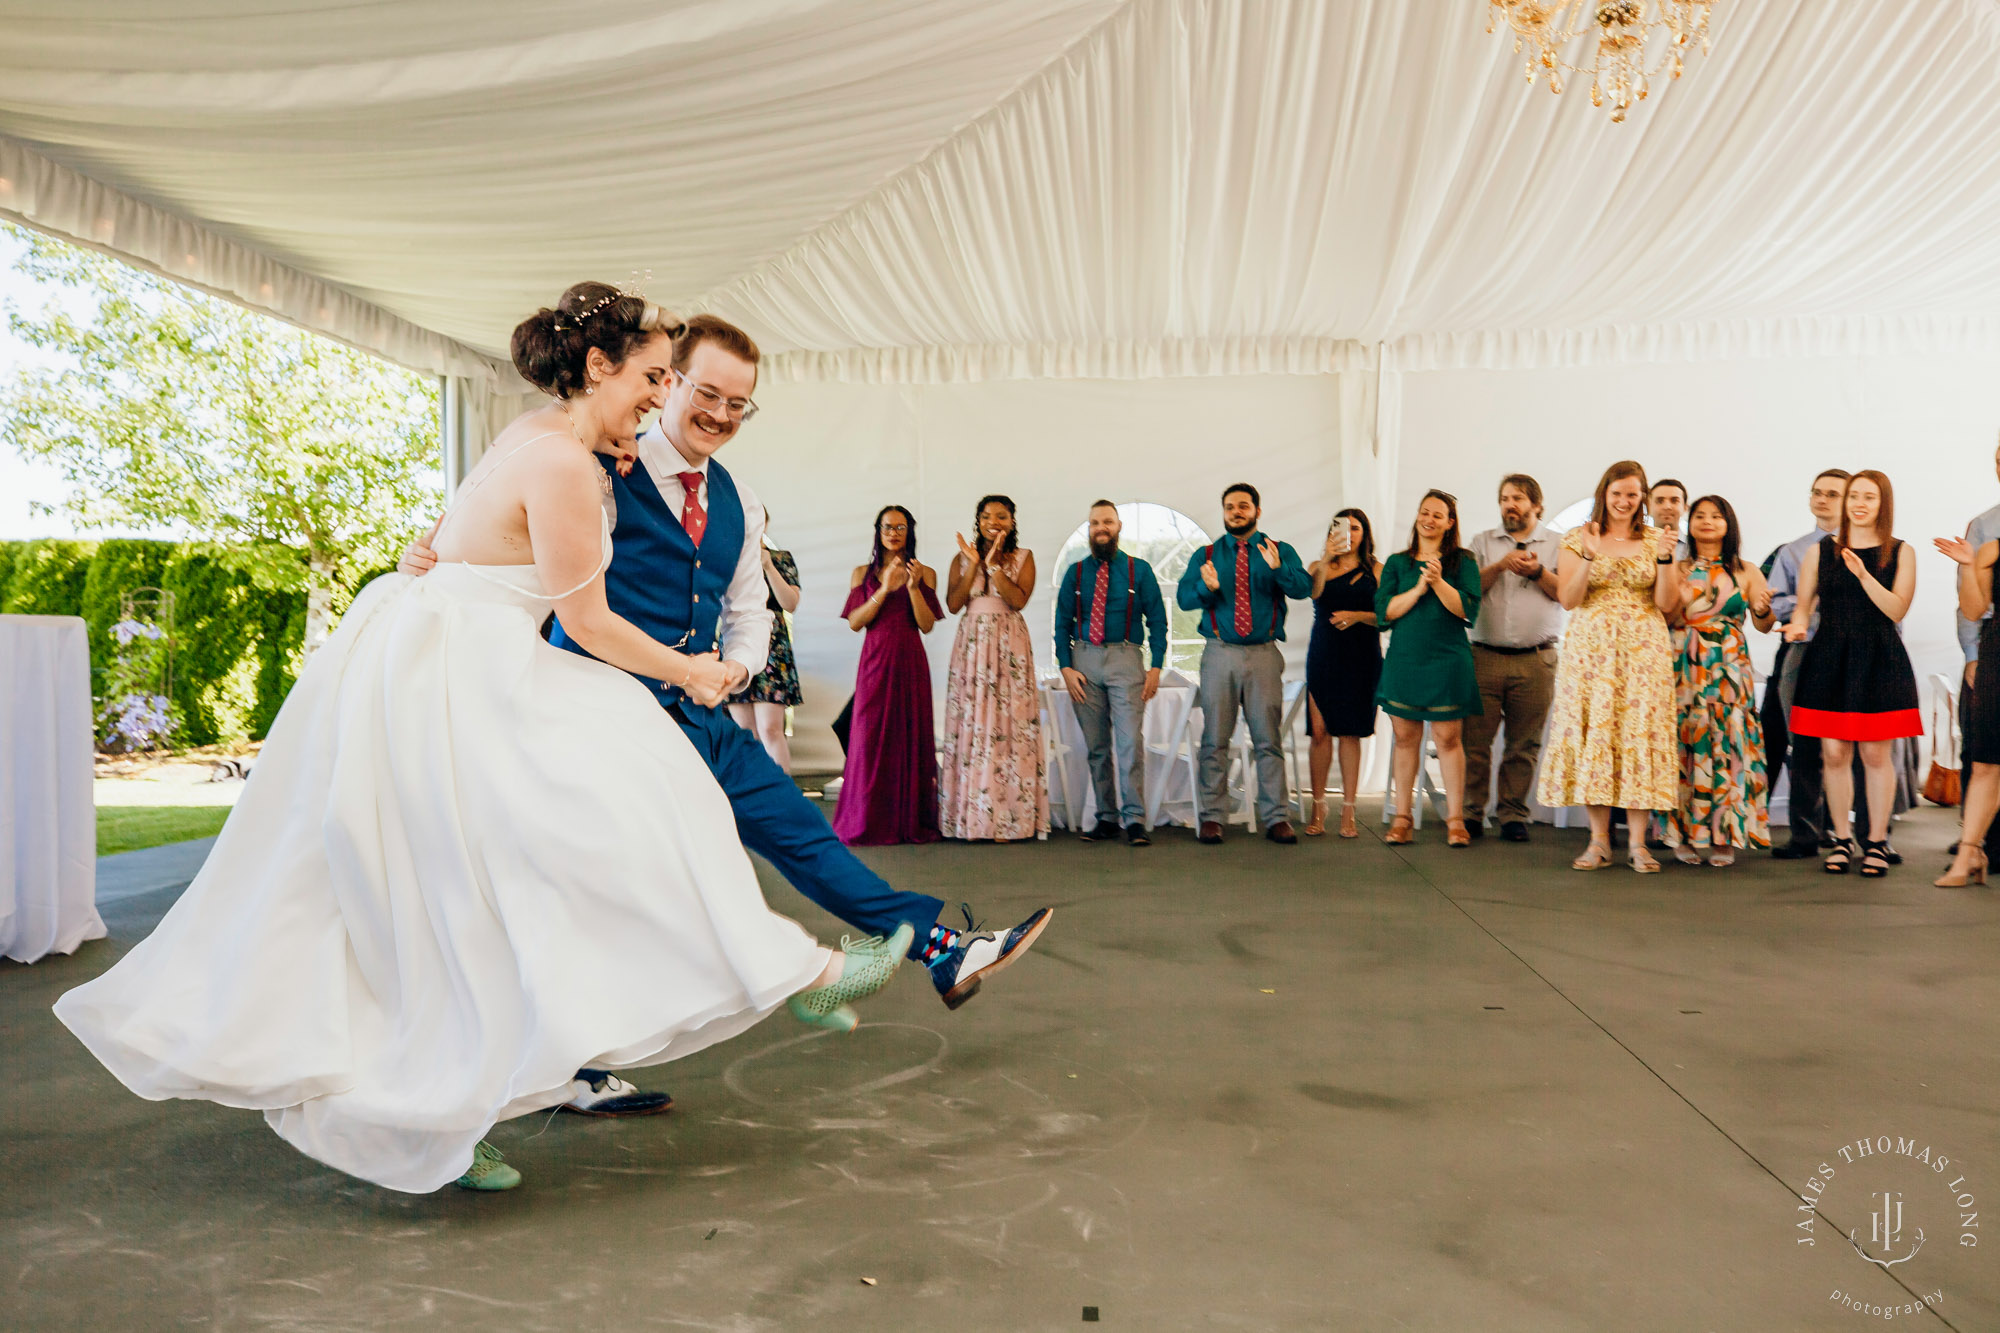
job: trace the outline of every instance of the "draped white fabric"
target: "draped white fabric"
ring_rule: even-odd
[[[107,933],[95,906],[96,830],[92,783],[94,744],[87,627],[79,617],[0,615],[0,956],[31,963],[51,953],[71,953],[84,941],[101,938]]]
[[[737,316],[775,353],[772,377],[866,380],[1317,374],[1389,365],[1405,370],[2000,347],[2000,101],[2000,27],[1993,0],[1763,0],[1719,6],[1712,50],[1617,126],[1578,88],[1559,98],[1524,86],[1507,38],[1488,34],[1476,0],[1021,0],[688,0],[652,7],[456,1],[384,10],[310,0],[254,5],[161,0],[83,22],[44,6],[11,6],[0,83],[0,213],[88,241],[422,368],[484,380],[516,320],[576,277],[652,270],[654,296]]]

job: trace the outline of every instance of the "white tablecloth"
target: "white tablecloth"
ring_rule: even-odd
[[[1148,704],[1144,721],[1146,802],[1154,823],[1194,825],[1193,785],[1187,756],[1193,753],[1186,729],[1195,699],[1195,682],[1178,672],[1165,671],[1160,689]],[[1096,821],[1096,796],[1089,775],[1087,748],[1070,698],[1059,677],[1042,683],[1043,720],[1052,757],[1048,776],[1052,822],[1061,828],[1090,828]]]
[[[93,801],[94,735],[86,622],[74,617],[0,615],[0,956],[31,963],[49,953],[71,953],[85,940],[104,937],[106,930],[95,908],[95,819]]]

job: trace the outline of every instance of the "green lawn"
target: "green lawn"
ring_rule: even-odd
[[[211,836],[218,833],[231,808],[224,805],[169,806],[165,805],[101,805],[97,807],[97,852],[100,856]]]

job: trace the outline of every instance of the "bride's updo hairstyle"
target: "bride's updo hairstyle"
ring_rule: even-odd
[[[553,308],[543,308],[516,326],[509,346],[515,367],[526,380],[558,399],[568,399],[583,393],[587,384],[586,366],[589,350],[596,348],[617,367],[650,338],[661,333],[676,337],[683,325],[673,315],[641,297],[627,294],[608,284],[583,281],[568,288]]]

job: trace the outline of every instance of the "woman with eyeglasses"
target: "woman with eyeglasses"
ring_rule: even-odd
[[[865,634],[857,674],[842,786],[832,827],[841,840],[851,846],[933,842],[940,838],[937,769],[930,671],[922,639],[944,614],[936,594],[936,573],[917,561],[916,522],[908,509],[892,503],[876,515],[871,562],[853,570],[850,592],[842,613],[852,629]]]
[[[1420,501],[1407,548],[1384,563],[1375,597],[1375,623],[1390,629],[1390,642],[1382,664],[1376,700],[1391,717],[1393,730],[1392,781],[1397,813],[1384,840],[1392,845],[1413,842],[1414,789],[1427,724],[1438,751],[1447,800],[1447,846],[1467,848],[1471,840],[1462,814],[1465,770],[1461,720],[1483,712],[1468,635],[1483,594],[1478,562],[1462,548],[1455,497],[1433,488]]]
[[[949,663],[940,782],[940,833],[947,838],[1006,842],[1045,834],[1050,826],[1040,718],[1040,700],[1031,637],[1021,613],[1035,583],[1034,553],[1019,546],[1014,502],[1003,494],[983,496],[975,510],[976,545],[961,534],[948,577],[946,607],[961,616]]]
[[[1665,616],[1680,606],[1676,532],[1647,523],[1645,471],[1636,461],[1611,464],[1598,483],[1591,519],[1565,535],[1558,568],[1558,601],[1572,613],[1564,635],[1539,779],[1539,799],[1548,806],[1586,805],[1591,842],[1571,868],[1587,872],[1610,865],[1612,809],[1627,810],[1630,866],[1639,874],[1659,873],[1660,865],[1644,846],[1644,832],[1653,811],[1671,811],[1678,805],[1679,777],[1673,650]]]

